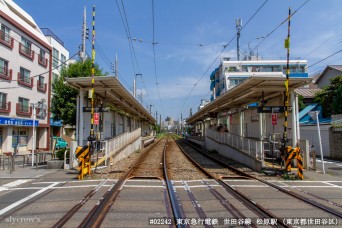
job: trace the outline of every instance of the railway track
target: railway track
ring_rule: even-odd
[[[175,141],[165,138],[154,144],[137,159],[128,171],[123,174],[109,189],[83,219],[78,227],[97,227],[111,225],[113,221],[118,222],[125,213],[126,208],[130,214],[134,213],[133,207],[139,208],[142,199],[138,189],[145,188],[133,183],[143,182],[150,183],[155,180],[157,190],[151,190],[151,195],[158,194],[157,198],[164,203],[158,205],[164,208],[160,216],[155,218],[151,216],[147,218],[160,222],[156,224],[172,227],[189,227],[193,225],[201,225],[205,227],[214,227],[220,224],[205,220],[214,216],[219,213],[220,218],[236,219],[235,221],[243,220],[248,222],[236,225],[247,227],[257,227],[261,224],[256,223],[256,219],[248,221],[247,218],[271,219],[270,227],[289,227],[277,213],[270,212],[268,207],[263,206],[263,202],[257,202],[242,191],[227,183],[227,180],[255,180],[287,194],[289,192],[281,187],[231,167],[220,161],[215,161],[206,157],[205,169],[197,161],[204,158],[197,148],[190,147],[197,151],[191,153],[188,147],[183,153],[177,151]],[[106,183],[105,180],[84,196],[82,200],[72,208],[56,223],[53,227],[63,227],[72,219],[74,214]],[[193,224],[193,218],[202,219],[202,223]],[[178,148],[190,146],[182,141]],[[192,153],[188,161],[182,154]],[[132,195],[135,199],[132,206],[129,202]],[[334,211],[330,214],[335,216],[339,215],[339,211]],[[181,177],[174,174],[183,170]],[[155,206],[151,200],[151,209]],[[322,210],[322,205],[319,205],[318,209]],[[148,213],[147,207],[144,219]],[[198,185],[192,184],[196,182]]]
[[[182,140],[181,143],[185,143],[193,149],[198,153],[207,158],[214,161],[224,167],[226,167],[236,175],[230,176],[232,177],[238,176],[246,178],[260,182],[283,193],[314,207],[326,213],[336,217],[340,219],[342,218],[342,212],[325,205],[314,200],[312,198],[315,198],[326,202],[331,205],[341,208],[341,205],[335,202],[331,202],[331,201],[323,198],[316,195],[305,192],[308,195],[312,197],[309,198],[289,190],[287,190],[282,187],[268,181],[259,178],[253,175],[248,174],[221,161],[211,156],[207,153],[203,153],[203,151],[199,148]],[[225,183],[227,187],[232,188],[222,180],[227,177],[221,176],[217,176],[212,176],[217,179],[217,181]]]
[[[164,198],[166,209],[168,219],[164,220],[165,225],[170,225],[175,224],[176,220],[172,220],[169,218],[178,218],[181,213],[177,203],[175,203],[176,199],[171,182],[168,178],[167,173],[167,169],[163,164],[166,160],[166,147],[168,139],[161,139],[158,143],[154,144],[151,148],[140,156],[140,157],[124,175],[105,193],[100,201],[96,204],[79,225],[79,227],[100,227],[110,209],[116,200],[126,182],[131,179],[156,179],[165,180],[166,185],[164,185],[164,189],[169,191],[164,191]],[[63,227],[73,216],[89,199],[97,191],[98,186],[91,191],[76,205],[65,214],[53,227]]]

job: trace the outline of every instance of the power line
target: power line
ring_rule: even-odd
[[[237,35],[235,34],[233,38],[226,44],[225,44],[223,48],[220,52],[214,59],[209,66],[202,75],[201,77],[194,85],[185,99],[182,106],[180,110],[180,112],[181,114],[184,107],[185,104],[195,88],[198,84],[200,82],[210,69],[215,63],[216,61],[221,55],[224,51],[229,45],[236,37]],[[256,15],[264,6],[268,1],[269,0],[265,0],[263,3],[255,12],[249,19],[244,26],[242,26],[240,31],[242,31]]]
[[[309,66],[307,67],[309,68],[316,65],[317,64],[335,55],[341,52],[342,52],[342,49],[338,51],[320,60]]]
[[[161,99],[158,83],[157,70],[156,58],[155,47],[156,44],[155,39],[155,13],[154,0],[152,0],[152,24],[153,42],[153,57],[154,67],[154,71],[156,82],[156,86],[159,98],[159,99],[162,109],[164,117],[166,117],[165,112],[164,106]]]
[[[67,62],[68,61],[74,57],[80,54],[79,53],[78,51],[77,53],[76,53],[68,59],[63,62],[62,62],[59,60],[61,63],[62,64],[56,65],[58,66],[52,68],[52,69],[36,75],[32,76],[29,77],[32,78],[38,77],[45,74],[49,73],[56,69],[57,69],[62,66],[66,64]],[[20,81],[18,80],[12,79],[11,81]],[[5,79],[1,79],[0,77],[0,80],[9,81]]]
[[[263,38],[254,48],[252,51],[253,51],[259,47],[265,40],[287,21],[289,18],[289,17],[285,17],[287,18],[285,19],[277,26],[269,33],[264,37]],[[290,18],[294,16],[303,6],[307,4],[310,0],[308,0],[306,1],[291,14],[290,17]]]

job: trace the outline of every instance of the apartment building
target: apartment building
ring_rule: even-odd
[[[64,43],[55,33],[48,28],[40,28],[40,29],[50,44],[52,49],[52,81],[51,83],[53,84],[55,80],[59,78],[61,70],[65,67],[70,63],[72,63],[73,62],[69,60],[69,51],[65,48]],[[53,113],[51,113],[50,122],[50,131],[51,135],[56,136],[60,136],[63,134],[62,129],[63,124],[61,120],[56,119],[53,117]],[[54,97],[53,87],[51,89],[51,100],[53,95]]]
[[[286,77],[287,60],[278,60],[280,59],[272,60],[273,59],[264,60],[258,57],[253,56],[246,60],[237,61],[232,58],[222,58],[221,63],[210,75],[211,84],[210,85],[210,90],[214,92],[211,97],[211,101],[215,100],[217,97],[221,96],[234,87],[241,83],[246,79],[252,77]],[[290,73],[289,78],[308,78],[307,67],[307,60],[289,60]]]
[[[50,44],[33,19],[33,18],[11,0],[0,0],[0,25],[1,29],[0,34],[0,148],[2,152],[11,152],[19,145],[19,150],[45,149],[49,149],[50,127],[50,114],[49,110],[51,98],[51,75],[52,49]]]

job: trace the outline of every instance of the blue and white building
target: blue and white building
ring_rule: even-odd
[[[261,60],[252,57],[251,60],[245,60],[241,61],[231,60],[231,58],[222,58],[221,63],[210,75],[211,84],[210,85],[210,89],[213,93],[211,99],[211,101],[222,95],[242,82],[246,79],[252,77],[259,77],[257,76],[270,77],[285,76],[286,72],[287,60]],[[308,78],[307,67],[307,60],[289,60],[290,70],[290,78]]]

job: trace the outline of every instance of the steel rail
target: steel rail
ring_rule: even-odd
[[[63,227],[79,209],[101,188],[108,180],[106,179],[101,182],[94,188],[83,197],[80,202],[75,205],[54,225],[52,226],[55,228],[59,228]],[[108,193],[108,192],[109,191],[105,192]]]
[[[179,205],[180,205],[177,198],[175,194],[174,188],[171,181],[168,176],[167,172],[168,168],[167,169],[166,153],[167,143],[166,143],[163,150],[163,164],[164,164],[163,168],[167,190],[172,209],[173,215],[174,225],[175,223],[176,227],[186,227],[186,226],[182,224],[178,224],[177,221],[178,219],[182,219],[183,218],[183,214],[181,209]]]
[[[200,153],[205,156],[216,161],[218,163],[231,170],[239,175],[262,182],[263,183],[280,191],[300,200],[304,202],[322,210],[328,213],[336,216],[340,218],[342,218],[342,212],[333,209],[320,203],[314,201],[310,199],[291,191],[283,188],[267,181],[263,180],[239,170],[211,156],[202,152],[201,150],[189,143],[184,140],[183,140],[186,144],[193,148]]]
[[[84,219],[78,227],[100,227],[105,217],[118,196],[120,192],[123,187],[124,183],[128,180],[130,176],[133,172],[135,168],[146,156],[155,146],[161,142],[162,141],[158,141],[157,143],[153,145],[140,156],[139,158],[124,175],[118,181],[118,182],[109,189],[107,194],[97,203]]]
[[[187,154],[184,149],[180,146],[178,142],[176,141],[180,148],[183,152],[189,159],[194,164],[202,171],[211,178],[215,180],[218,183],[229,193],[233,196],[238,199],[248,208],[263,218],[272,218],[277,219],[277,223],[278,222],[284,227],[290,227],[285,224],[284,224],[282,220],[266,209],[260,205],[253,201],[251,199],[241,192],[235,189],[220,179],[217,178],[211,173],[205,169]],[[184,142],[198,152],[197,148],[192,147],[183,140],[182,141]],[[274,227],[278,227],[276,224]]]

